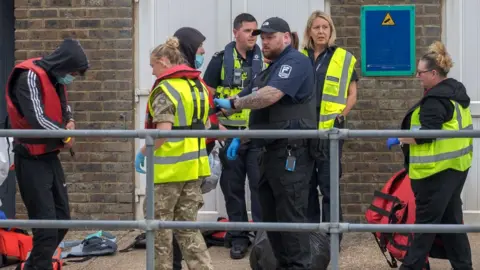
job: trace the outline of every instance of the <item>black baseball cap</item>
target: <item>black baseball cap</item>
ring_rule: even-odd
[[[260,29],[257,29],[252,32],[252,36],[256,36],[262,33],[274,33],[278,32],[285,33],[290,32],[290,28],[287,22],[284,20],[278,17],[273,17],[264,21]]]

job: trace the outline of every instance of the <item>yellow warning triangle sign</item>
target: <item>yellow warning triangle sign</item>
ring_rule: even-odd
[[[390,14],[391,13],[387,13],[385,17],[382,22],[382,26],[394,26],[395,24],[394,20],[393,19]]]

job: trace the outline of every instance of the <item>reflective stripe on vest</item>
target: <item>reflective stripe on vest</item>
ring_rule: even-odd
[[[336,118],[345,108],[348,95],[348,90],[351,78],[356,62],[356,58],[349,52],[342,48],[337,47],[329,63],[325,77],[322,92],[322,98],[320,106],[318,129],[330,129],[334,127],[334,122]],[[308,51],[305,49],[301,52],[308,57]]]
[[[221,114],[218,116],[219,122],[223,125],[227,126],[242,127],[248,127],[248,123],[249,119],[250,111],[249,109],[243,109],[241,112],[230,115],[228,118]],[[225,64],[222,64],[221,74],[220,74],[222,85],[217,87],[216,92],[220,98],[226,98],[235,96],[239,94],[242,89],[237,87],[233,88],[229,88],[224,84],[225,76]],[[238,57],[237,52],[234,48],[233,53],[234,64],[233,69],[241,69],[242,65]],[[248,78],[243,76],[247,76],[246,72],[242,72],[242,82]]]
[[[205,138],[168,138],[166,142],[154,152],[154,183],[182,182],[186,181],[195,180],[210,175],[210,167],[206,147]],[[198,119],[205,124],[208,118],[209,104],[208,100],[205,96],[207,89],[203,86],[203,92],[199,91],[192,80],[187,80],[179,78],[163,80],[151,93],[149,99],[149,109],[151,116],[153,113],[152,104],[156,91],[163,91],[168,97],[175,107],[175,114],[173,128],[186,128],[191,127],[194,119]]]
[[[419,144],[412,144],[409,146],[410,150],[409,163],[409,175],[411,179],[422,179],[448,169],[454,169],[460,171],[464,171],[471,167],[473,152],[473,138],[438,138],[431,143]],[[464,108],[456,102],[451,101],[455,108],[453,118],[442,125],[442,130],[469,130],[473,129],[471,113],[469,108]],[[421,125],[419,119],[420,107],[417,107],[412,113],[410,129],[419,129]]]

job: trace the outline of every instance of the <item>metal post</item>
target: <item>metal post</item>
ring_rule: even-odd
[[[339,139],[338,130],[336,130],[336,133],[329,133],[330,149],[330,220],[331,228],[330,232],[331,254],[331,263],[332,269],[337,270],[339,269],[339,250],[340,246],[339,215],[339,150]]]
[[[154,139],[150,136],[146,136],[145,140],[146,144],[146,155],[147,160],[146,181],[146,218],[147,223],[146,234],[146,270],[154,270],[155,266],[154,264],[155,260],[154,243],[155,245],[154,236],[154,231],[151,227],[151,222],[154,221],[154,159],[153,161],[154,153]]]

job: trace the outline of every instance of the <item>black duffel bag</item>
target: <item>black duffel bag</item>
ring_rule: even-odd
[[[258,231],[256,235],[250,256],[250,267],[254,270],[268,270],[277,268],[277,261],[273,253],[266,231]],[[312,258],[310,270],[326,270],[330,261],[330,240],[328,235],[323,232],[310,232],[310,238],[311,254]]]

